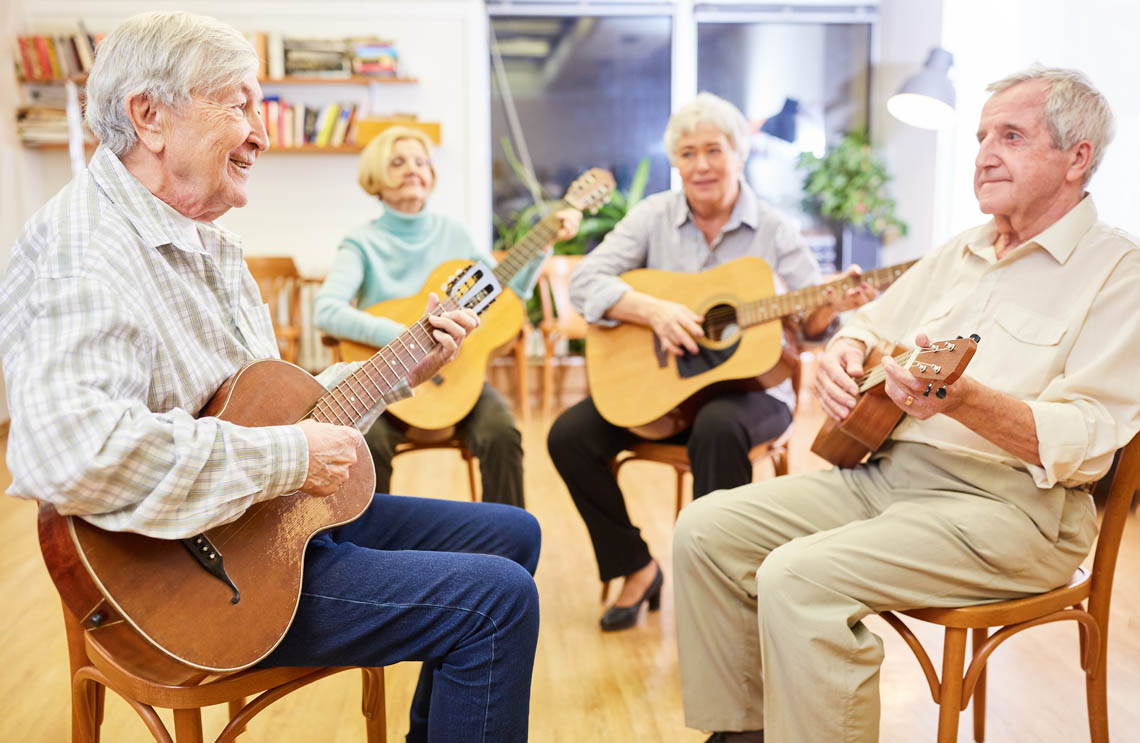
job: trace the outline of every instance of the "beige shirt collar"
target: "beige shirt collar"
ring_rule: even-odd
[[[1060,264],[1064,264],[1072,253],[1080,240],[1097,221],[1098,213],[1090,195],[1086,193],[1080,202],[1059,219],[1040,233],[1021,244],[1007,254],[1009,256],[1019,254],[1029,246],[1036,245],[1042,248]],[[963,248],[991,262],[995,261],[993,247],[997,233],[995,220],[992,220],[978,228],[976,235],[965,242]]]

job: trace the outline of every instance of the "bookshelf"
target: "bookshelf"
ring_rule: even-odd
[[[396,85],[415,86],[419,80],[401,73],[394,44],[369,36],[343,40],[284,37],[279,33],[256,32],[246,35],[258,51],[260,66],[258,77],[266,100],[262,112],[272,151],[296,154],[351,154],[360,152],[364,143],[391,125],[406,125],[424,132],[435,143],[440,144],[439,122],[421,121],[412,114],[377,115],[377,102],[391,98],[380,93],[380,86]],[[66,150],[69,131],[64,109],[75,103],[75,83],[80,101],[99,37],[87,33],[80,23],[80,34],[58,36],[39,34],[17,37],[16,78],[25,93],[16,116],[22,146],[34,151]],[[340,87],[368,91],[341,98]],[[84,127],[87,148],[94,147],[90,132]],[[308,95],[299,91],[310,88]],[[331,92],[317,92],[323,87]]]
[[[396,84],[413,85],[418,84],[418,79],[413,77],[387,77],[354,75],[346,77],[324,77],[288,76],[280,78],[258,80],[264,91],[279,86],[366,86]],[[441,143],[440,123],[400,117],[378,117],[370,116],[355,123],[351,133],[354,137],[359,129],[364,129],[368,140],[390,126],[402,125],[422,131],[437,145]],[[286,146],[278,145],[271,146],[269,153],[306,154],[357,154],[363,149],[363,144],[345,143],[337,145],[322,145],[310,144]],[[36,80],[17,79],[20,84],[31,86],[63,86],[68,80],[81,86],[87,81],[85,73],[56,79]],[[52,142],[36,142],[22,141],[22,145],[31,150],[48,151],[69,149],[66,141]],[[89,142],[85,146],[91,150],[95,145]]]

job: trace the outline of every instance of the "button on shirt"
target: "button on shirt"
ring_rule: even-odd
[[[877,300],[862,307],[836,337],[853,337],[870,346],[883,341],[913,346],[915,334],[925,332],[934,342],[978,333],[982,340],[965,373],[990,387],[1026,402],[1032,410],[1039,446],[1040,466],[1019,460],[945,414],[922,421],[906,416],[892,434],[895,440],[918,442],[1002,463],[1029,472],[1039,488],[1078,486],[1100,478],[1108,469],[1114,452],[1140,430],[1140,393],[1136,385],[1136,344],[1140,339],[1140,251],[1135,237],[1099,222],[1091,196],[1086,198],[1043,232],[997,259],[994,247],[996,228],[992,222],[962,233],[915,265]]]
[[[212,223],[190,222],[152,195],[107,148],[99,147],[88,168],[34,215],[22,232],[0,286],[0,346],[12,417],[7,456],[13,479],[9,495],[50,501],[64,514],[79,515],[99,527],[170,538],[188,536],[240,516],[250,504],[297,489],[306,479],[308,456],[305,435],[295,426],[241,427],[213,418],[194,418],[219,386],[245,362],[278,355],[270,315],[244,263],[239,239]]]
[[[764,259],[789,290],[820,283],[818,265],[795,222],[759,199],[746,183],[740,181],[740,191],[728,221],[711,245],[694,222],[684,192],[662,192],[648,197],[635,206],[604,239],[601,244],[583,259],[573,274],[570,285],[571,301],[590,323],[617,324],[603,315],[631,288],[618,275],[634,269],[646,268],[677,272],[696,273],[745,256],[756,256]],[[794,394],[789,381],[768,390],[769,394],[794,408]]]

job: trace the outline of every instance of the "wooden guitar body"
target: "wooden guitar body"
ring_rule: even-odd
[[[884,385],[877,385],[860,396],[851,412],[844,421],[839,423],[827,416],[811,447],[812,452],[841,468],[852,468],[859,464],[872,452],[879,448],[904,416],[904,412],[887,396]],[[873,349],[866,363],[867,368],[882,361],[883,353]],[[894,353],[902,353],[905,349],[898,347]]]
[[[591,394],[600,413],[612,424],[634,430],[646,438],[663,438],[688,425],[685,412],[711,384],[738,383],[754,389],[762,387],[755,379],[778,366],[783,348],[782,322],[773,319],[718,338],[698,338],[701,354],[676,357],[661,349],[650,327],[626,322],[615,327],[589,326],[586,341],[587,370]],[[775,295],[774,277],[765,260],[747,256],[697,274],[638,269],[621,276],[635,290],[682,303],[704,317],[715,307],[735,308],[746,302]],[[715,394],[716,387],[703,394]]]
[[[205,536],[222,553],[224,568],[241,594],[236,604],[232,589],[202,568],[181,541],[101,530],[80,518],[60,516],[51,505],[40,506],[39,530],[45,562],[66,606],[118,656],[149,668],[149,677],[176,683],[198,674],[185,666],[208,671],[234,671],[253,665],[268,655],[280,642],[297,610],[305,549],[310,538],[321,531],[356,520],[371,503],[375,480],[370,454],[362,442],[348,481],[337,493],[326,497],[313,497],[301,492],[272,498],[253,505],[237,520],[206,531]],[[224,385],[201,413],[244,426],[287,425],[303,420],[326,390],[313,376],[289,363],[271,358],[245,365]],[[145,639],[132,644],[132,632]]]
[[[884,355],[880,349],[872,349],[863,365],[869,370],[863,378],[856,380],[861,392],[854,407],[845,419],[838,423],[830,417],[826,418],[811,447],[812,452],[841,468],[855,467],[882,445],[906,413],[885,393],[885,376],[881,364]],[[935,343],[928,347],[909,351],[900,346],[895,347],[892,356],[917,379],[928,382],[927,393],[944,396],[946,387],[958,380],[976,352],[978,335]]]
[[[461,353],[441,369],[434,379],[419,386],[414,397],[390,405],[385,411],[416,428],[433,430],[455,425],[472,410],[482,390],[489,361],[505,346],[513,342],[521,330],[525,316],[524,305],[511,289],[505,287],[497,299],[482,312],[479,327],[464,340]],[[431,273],[420,292],[413,296],[380,302],[366,309],[369,314],[388,318],[406,326],[420,318],[430,292],[440,293],[442,287],[455,272],[475,265],[470,261],[458,259],[443,263]],[[341,358],[346,361],[362,361],[376,352],[376,348],[346,340],[340,340]]]

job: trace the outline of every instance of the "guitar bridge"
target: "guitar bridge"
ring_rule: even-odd
[[[240,592],[225,570],[221,551],[216,548],[205,534],[200,534],[194,537],[179,540],[183,545],[207,572],[230,588],[233,592],[230,603],[237,604],[240,600]]]

